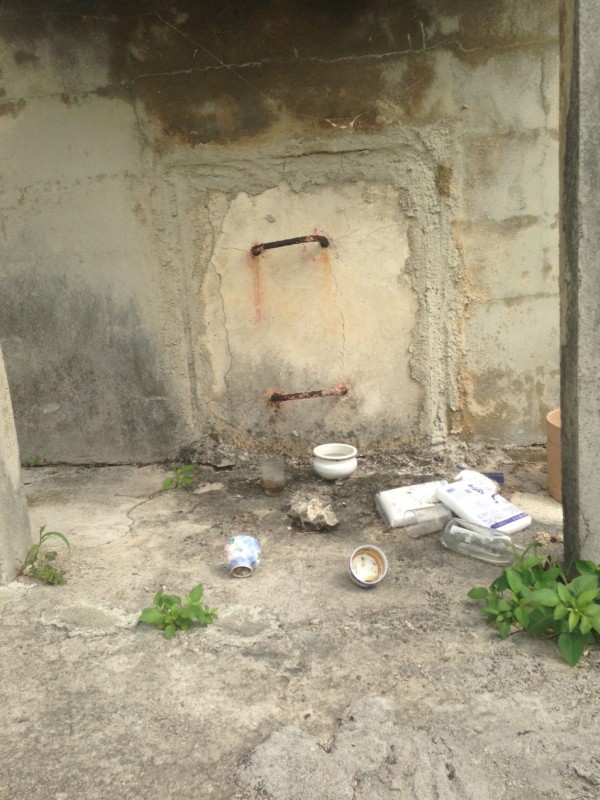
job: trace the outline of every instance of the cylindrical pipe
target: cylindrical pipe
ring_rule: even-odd
[[[329,240],[324,236],[316,234],[314,234],[301,237],[296,237],[288,239],[254,245],[251,249],[251,254],[256,257],[266,250],[278,248],[296,244],[313,242],[317,242],[324,248],[329,247]]]
[[[341,382],[338,386],[328,389],[323,389],[297,393],[285,393],[275,389],[270,391],[268,398],[271,402],[281,402],[291,400],[297,400],[331,396],[341,396],[348,393],[348,387],[345,382]]]

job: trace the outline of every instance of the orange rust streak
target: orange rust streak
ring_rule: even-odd
[[[328,249],[321,249],[321,250],[318,256],[321,262],[321,266],[329,273],[331,272],[331,266],[330,262]]]
[[[260,322],[262,318],[262,310],[261,306],[263,293],[260,278],[260,265],[258,257],[254,257],[250,255],[249,258],[249,266],[252,272],[253,280],[255,318],[256,322]]]

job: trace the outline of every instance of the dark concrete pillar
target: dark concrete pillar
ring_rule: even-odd
[[[565,554],[567,562],[577,555],[600,562],[600,89],[600,47],[597,40],[600,27],[600,2],[596,0],[562,0],[561,6],[561,387],[562,447],[562,493],[564,512]]]
[[[11,581],[19,571],[31,544],[31,532],[24,492],[21,477],[21,470],[18,447],[11,402],[2,353],[0,348],[0,585]]]

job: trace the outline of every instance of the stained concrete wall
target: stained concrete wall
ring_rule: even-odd
[[[13,417],[11,400],[1,348],[0,349],[0,585],[7,583],[13,579],[21,568],[31,544],[31,532],[24,491],[21,479],[21,466],[19,458],[19,451]]]
[[[544,414],[558,403],[557,106],[558,12],[555,0],[483,4],[468,0],[356,0],[348,5],[299,3],[284,9],[275,2],[162,4],[91,2],[70,6],[12,0],[0,9],[2,182],[0,198],[3,213],[0,327],[23,458],[88,462],[145,461],[173,456],[186,444],[208,435],[257,447],[281,446],[302,451],[317,440],[346,438],[365,446],[444,440],[448,435],[509,444],[542,441]],[[291,392],[328,388],[343,380],[351,387],[348,396],[273,405],[265,398],[273,386]],[[329,249],[313,244],[249,255],[252,244],[311,233],[328,236]]]

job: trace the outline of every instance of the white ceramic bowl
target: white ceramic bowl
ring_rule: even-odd
[[[316,473],[320,476],[328,480],[335,480],[347,477],[353,473],[357,467],[357,449],[352,445],[340,443],[329,443],[317,446],[313,450],[313,466]]]
[[[349,570],[351,578],[355,583],[364,588],[371,588],[377,586],[384,578],[387,573],[388,567],[387,559],[383,551],[375,545],[364,544],[355,549],[351,555],[349,561]]]

